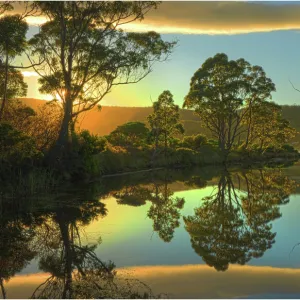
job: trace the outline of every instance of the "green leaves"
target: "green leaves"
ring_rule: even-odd
[[[22,20],[20,15],[8,15],[0,18],[0,54],[2,55],[8,51],[10,57],[14,57],[21,54],[24,50],[26,46],[26,33],[28,29],[28,26],[26,22]]]
[[[222,53],[218,53],[213,57],[208,58],[195,73],[191,80],[189,93],[185,98],[183,107],[194,109],[209,130],[218,141],[219,147],[223,155],[225,161],[229,153],[236,142],[240,141],[245,130],[244,126],[248,126],[248,130],[252,129],[250,123],[253,121],[249,112],[254,103],[259,103],[266,100],[271,97],[271,92],[275,90],[275,86],[270,79],[266,77],[264,70],[259,66],[251,66],[245,59],[229,60],[226,54]]]
[[[160,140],[164,141],[165,146],[167,146],[168,140],[172,137],[177,134],[183,134],[184,130],[183,126],[179,121],[180,118],[179,113],[179,106],[174,104],[173,96],[170,91],[166,90],[158,97],[158,101],[153,103],[153,113],[148,116],[148,120],[151,130],[151,134],[156,141],[156,145]]]

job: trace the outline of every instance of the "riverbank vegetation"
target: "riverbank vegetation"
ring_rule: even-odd
[[[300,153],[287,143],[297,132],[282,115],[280,106],[271,101],[271,93],[275,91],[275,85],[260,66],[253,66],[243,59],[229,60],[226,54],[220,53],[207,59],[192,77],[189,91],[182,106],[193,109],[209,133],[209,137],[202,134],[187,136],[171,91],[165,89],[153,104],[153,109],[145,122],[128,122],[119,126],[106,136],[95,135],[88,131],[78,129],[78,115],[95,108],[114,86],[139,82],[151,72],[153,63],[165,60],[171,53],[176,43],[163,41],[160,35],[154,32],[142,33],[123,32],[121,24],[143,19],[149,10],[158,8],[155,2],[37,2],[24,4],[24,14],[14,14],[11,3],[2,2],[1,6],[0,29],[1,82],[0,87],[1,106],[0,115],[0,180],[5,186],[15,183],[20,184],[11,190],[25,188],[33,193],[56,185],[63,180],[90,179],[97,176],[158,167],[177,167],[193,165],[248,163],[259,161],[297,160]],[[52,95],[53,100],[35,110],[18,101],[19,97],[26,96],[27,87],[20,69],[31,67],[39,76],[40,92]],[[40,26],[40,31],[27,41],[26,36],[28,28],[25,17],[40,14],[48,18],[46,23]],[[28,66],[16,64],[16,58],[21,55],[28,57]]]

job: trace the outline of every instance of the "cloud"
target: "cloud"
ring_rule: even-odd
[[[289,3],[281,2],[245,2],[241,1],[237,2],[213,1],[165,1],[155,10],[150,11],[142,22],[130,23],[123,26],[124,30],[137,31],[145,31],[154,30],[161,33],[203,34],[239,34],[255,32],[268,32],[278,30],[283,30],[300,29],[300,2]],[[43,24],[47,19],[42,16],[37,17],[28,17],[27,20],[29,24],[34,26]],[[22,5],[17,4],[13,13],[22,11]]]
[[[39,76],[36,72],[32,71],[23,71],[21,72],[24,77],[38,77]]]
[[[129,24],[125,26],[127,30],[141,31],[150,30],[156,30],[161,33],[208,34],[237,34],[255,32],[267,32],[277,30],[300,29],[300,7],[299,2],[291,4],[279,3],[264,3],[258,2],[254,3],[244,2],[183,2],[171,2],[167,1],[162,3],[157,10],[150,11],[141,23]]]

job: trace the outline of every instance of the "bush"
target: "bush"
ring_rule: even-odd
[[[74,133],[73,135],[72,156],[69,161],[71,174],[73,177],[78,178],[95,175],[99,174],[99,166],[97,160],[94,156],[106,150],[107,144],[107,140],[103,137],[96,135],[91,134],[88,130],[84,130],[79,133]]]
[[[297,152],[297,151],[293,146],[288,144],[284,144],[281,148],[286,151],[289,152],[294,153],[292,152]]]
[[[19,131],[14,128],[9,124],[5,123],[0,123],[0,159],[2,166],[11,167],[21,167],[32,166],[35,161],[42,157],[42,153],[37,150],[36,146],[32,138],[27,136],[23,133]]]
[[[199,151],[203,145],[207,144],[207,140],[206,136],[199,134],[195,136],[188,136],[184,137],[182,142],[181,145],[183,148],[187,148],[191,149],[195,151]]]
[[[187,148],[177,148],[175,152],[175,163],[177,163],[183,165],[189,165],[194,164],[197,162],[196,159],[196,154],[197,154],[194,150]]]

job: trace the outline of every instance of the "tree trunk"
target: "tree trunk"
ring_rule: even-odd
[[[249,114],[249,121],[247,131],[247,135],[245,144],[245,148],[248,149],[249,141],[250,141],[250,137],[252,133],[252,107],[250,107]]]
[[[166,160],[167,152],[167,134],[165,131],[164,136],[164,146],[165,150],[164,148],[164,154]]]
[[[72,129],[72,103],[71,99],[66,99],[66,104],[64,108],[64,115],[59,134],[58,138],[55,144],[48,154],[47,161],[48,164],[53,165],[57,164],[60,160],[66,161],[69,156],[71,152],[72,140],[72,135],[70,134]]]
[[[4,91],[3,95],[2,102],[0,110],[0,122],[3,119],[4,109],[7,99],[7,94],[8,78],[8,52],[6,52],[5,70],[5,76],[4,87]]]
[[[2,295],[3,299],[6,299],[6,293],[5,288],[3,282],[3,278],[1,278],[0,281]]]

